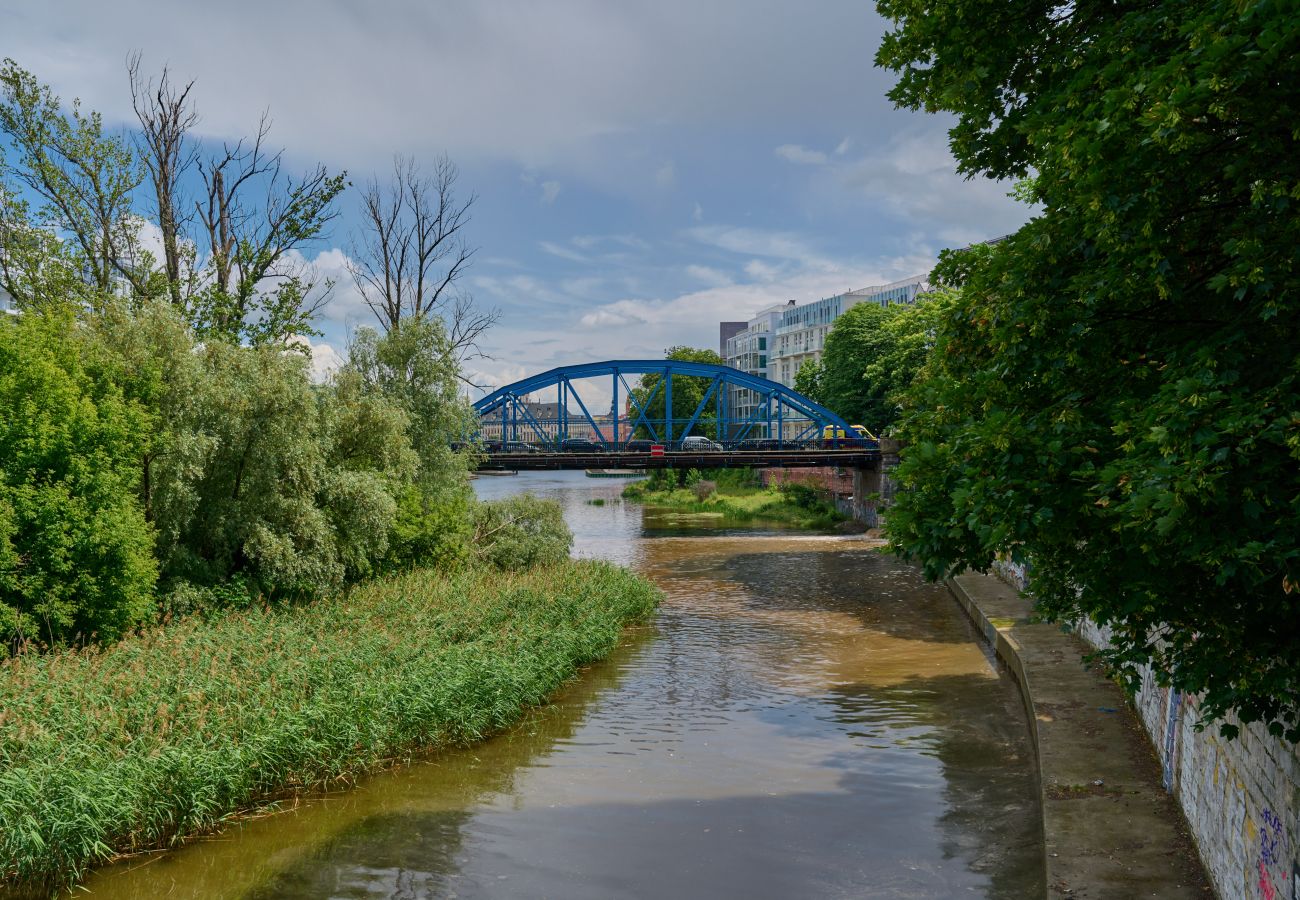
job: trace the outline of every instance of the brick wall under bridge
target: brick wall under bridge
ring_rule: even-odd
[[[892,472],[898,463],[899,442],[884,438],[881,442],[881,462],[878,470],[858,468],[826,466],[800,469],[768,468],[760,470],[764,485],[778,485],[788,483],[801,483],[816,489],[845,515],[870,527],[878,527],[881,523],[880,512],[892,502],[895,488]]]

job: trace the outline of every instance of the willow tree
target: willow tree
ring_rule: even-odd
[[[937,577],[970,566],[986,570],[999,552],[1033,562],[1032,585],[1041,611],[1063,621],[1086,615],[1114,630],[1107,658],[1128,678],[1149,663],[1166,683],[1202,695],[1201,714],[1234,735],[1237,722],[1263,721],[1273,733],[1300,740],[1300,339],[1299,213],[1300,19],[1288,5],[1265,2],[1043,2],[880,0],[879,9],[895,23],[876,59],[900,76],[890,95],[900,106],[955,114],[950,143],[961,173],[1023,180],[1023,191],[1042,211],[1000,245],[945,256],[935,277],[961,289],[900,429],[909,444],[900,474],[907,488],[889,522],[895,546]]]

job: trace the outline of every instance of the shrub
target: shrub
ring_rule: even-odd
[[[706,480],[697,480],[694,485],[693,490],[697,500],[702,502],[717,492],[717,485],[714,481]]]
[[[72,316],[31,312],[17,318],[0,317],[0,554],[0,640],[35,636],[52,643],[96,635],[115,639],[150,616],[157,569],[152,555],[153,538],[136,493],[137,466],[151,422],[147,410],[127,397],[95,367],[76,335]]]
[[[785,500],[802,509],[809,510],[817,510],[825,506],[816,489],[802,482],[786,482],[780,485],[780,491]]]
[[[505,499],[477,504],[473,512],[474,533],[472,550],[476,556],[503,570],[518,571],[535,565],[555,563],[567,559],[574,537],[564,520],[562,510],[557,503],[540,499],[527,493]]]

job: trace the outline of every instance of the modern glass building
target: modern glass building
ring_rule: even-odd
[[[910,278],[884,285],[869,287],[825,298],[806,304],[786,307],[774,328],[768,356],[768,377],[792,388],[799,368],[807,362],[820,360],[826,337],[834,321],[847,310],[861,303],[873,303],[883,306],[899,303],[913,303],[920,294],[930,290],[925,275]]]

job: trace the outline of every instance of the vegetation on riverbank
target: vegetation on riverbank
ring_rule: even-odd
[[[800,483],[787,483],[778,487],[762,485],[750,470],[719,470],[710,478],[704,478],[698,470],[691,469],[679,479],[676,472],[657,470],[648,478],[625,486],[622,497],[649,505],[686,512],[718,516],[736,521],[773,521],[809,528],[829,528],[846,518],[814,489]]]
[[[578,666],[609,653],[625,625],[646,618],[658,600],[651,584],[608,563],[566,562],[521,573],[417,571],[358,587],[349,594],[295,609],[254,609],[150,630],[106,648],[50,654],[25,653],[0,664],[0,873],[6,881],[48,886],[74,882],[88,867],[120,853],[161,846],[216,826],[230,814],[290,791],[335,785],[409,755],[478,740],[510,724],[570,678]]]
[[[918,377],[893,400],[904,448],[888,530],[895,548],[937,578],[971,567],[986,571],[1000,554],[1030,564],[1038,613],[1063,622],[1090,617],[1111,635],[1102,657],[1135,688],[1149,664],[1160,682],[1197,697],[1198,728],[1215,721],[1228,737],[1252,721],[1300,743],[1300,376],[1300,207],[1296,173],[1300,23],[1291,4],[1236,2],[1041,5],[880,0],[878,9],[894,23],[876,53],[876,63],[898,74],[890,96],[900,107],[954,115],[949,142],[959,170],[970,178],[1020,179],[1016,194],[1035,206],[1029,222],[1003,240],[945,253],[930,280],[952,289],[924,342],[933,348]],[[860,363],[848,378],[881,384]]]

